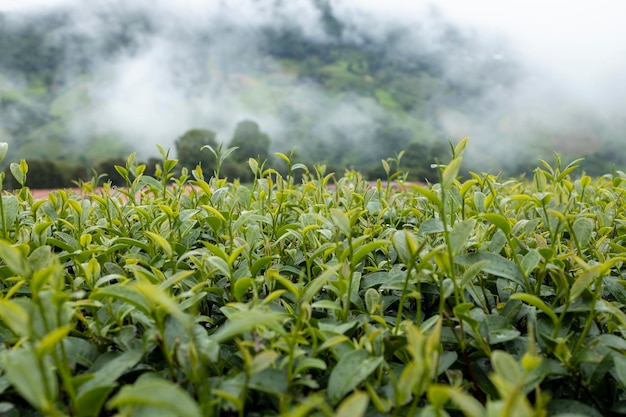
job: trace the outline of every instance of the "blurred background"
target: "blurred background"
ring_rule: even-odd
[[[91,178],[94,169],[117,181],[114,167],[133,151],[151,170],[158,161],[156,143],[165,147],[189,169],[199,162],[210,173],[214,162],[209,150],[199,151],[201,145],[241,147],[224,167],[227,177],[248,180],[251,174],[246,161],[251,157],[267,159],[270,166],[282,167],[272,152],[291,154],[296,162],[327,165],[327,171],[359,170],[372,180],[385,175],[380,159],[393,158],[404,151],[399,167],[409,172],[409,180],[437,179],[431,163],[449,158],[449,142],[471,137],[463,169],[467,171],[499,173],[506,177],[528,175],[542,158],[551,161],[556,150],[566,162],[583,156],[582,168],[591,176],[622,169],[626,160],[624,146],[626,90],[626,35],[619,1],[565,2],[462,0],[421,1],[309,0],[92,0],[0,0],[0,140],[10,144],[5,164],[25,158],[30,166],[30,187],[70,186],[72,180]]]

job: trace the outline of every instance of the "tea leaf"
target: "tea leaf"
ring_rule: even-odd
[[[458,175],[459,170],[462,162],[462,158],[460,156],[455,158],[447,165],[442,174],[441,184],[443,189],[449,189],[455,179]]]
[[[137,308],[145,314],[150,315],[150,309],[145,297],[136,289],[127,285],[115,284],[106,287],[102,287],[97,289],[90,294],[90,299],[102,299],[108,297],[110,297],[132,305]]]
[[[552,321],[555,325],[558,324],[558,318],[554,310],[544,303],[541,299],[534,295],[526,293],[515,293],[509,298],[520,300],[537,308],[548,316]]]
[[[149,406],[173,413],[177,416],[182,417],[201,417],[202,414],[197,404],[188,393],[179,386],[171,382],[161,378],[153,374],[144,374],[132,385],[125,385],[107,404],[107,409],[133,408],[139,406]]]
[[[572,227],[575,237],[577,241],[580,246],[585,247],[588,245],[593,232],[594,226],[593,222],[589,219],[585,217],[578,217],[574,222]]]
[[[282,320],[286,318],[286,314],[270,311],[262,311],[258,309],[243,311],[238,311],[229,316],[229,320],[214,333],[209,337],[214,341],[218,343],[222,343],[237,336],[258,326],[276,327],[280,324]]]
[[[334,417],[363,417],[367,409],[369,402],[369,397],[366,393],[357,391],[350,395],[343,401],[341,403],[335,412]]]
[[[328,383],[329,401],[333,404],[337,403],[349,392],[355,388],[380,366],[383,360],[383,357],[372,357],[367,351],[358,349],[346,354],[340,358],[337,364],[331,372]]]
[[[77,393],[77,404],[80,415],[89,416],[96,416],[100,415],[101,410],[110,393],[115,387],[119,378],[126,372],[137,364],[143,355],[141,351],[129,351],[121,354],[107,353],[101,356],[93,366],[97,368],[95,372],[88,374],[91,378],[80,386]]]
[[[51,413],[58,395],[58,389],[56,376],[52,365],[47,357],[38,358],[33,349],[28,346],[24,346],[19,349],[4,352],[2,358],[3,366],[8,379],[21,396],[25,399],[35,408],[45,414]]]
[[[171,246],[167,240],[161,236],[155,233],[147,231],[146,234],[151,240],[163,250],[168,257],[171,257],[173,253],[172,247]]]
[[[458,255],[462,251],[470,237],[474,229],[476,222],[474,219],[469,219],[455,224],[449,235],[450,244],[453,256]]]
[[[510,235],[511,231],[511,225],[507,219],[503,216],[499,214],[495,213],[485,213],[480,215],[480,217],[485,219],[492,223],[502,230],[506,235]]]
[[[8,143],[4,142],[0,142],[0,162],[2,162],[6,156],[6,155],[8,151]]]
[[[485,252],[477,252],[460,255],[455,258],[456,263],[466,266],[470,266],[477,262],[486,261],[490,262],[481,269],[486,272],[509,280],[523,287],[525,286],[524,279],[517,267],[513,262],[499,255]]]

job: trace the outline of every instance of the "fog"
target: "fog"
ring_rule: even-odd
[[[228,142],[238,120],[253,119],[272,137],[274,150],[287,151],[313,138],[324,142],[342,132],[347,152],[364,151],[372,140],[372,134],[391,114],[373,98],[355,94],[331,95],[315,82],[296,78],[263,52],[256,30],[268,27],[297,27],[308,37],[322,43],[330,40],[320,24],[320,12],[311,0],[152,1],[148,0],[121,1],[33,0],[19,2],[0,0],[0,11],[17,20],[53,10],[67,10],[72,22],[55,32],[56,41],[65,42],[77,34],[90,40],[72,49],[64,58],[68,70],[61,75],[63,84],[84,90],[89,100],[73,107],[67,123],[75,138],[115,133],[143,155],[153,154],[157,143],[171,147],[176,138],[189,128],[204,127],[217,131],[219,140]],[[487,168],[497,168],[523,153],[533,159],[552,149],[572,154],[590,152],[605,142],[618,140],[613,133],[626,125],[621,109],[626,102],[626,88],[621,80],[626,66],[626,28],[620,20],[621,3],[613,1],[483,1],[441,0],[436,2],[333,0],[328,2],[336,18],[344,24],[343,40],[350,42],[388,42],[389,54],[432,54],[439,62],[443,77],[462,81],[481,73],[476,69],[509,63],[517,70],[517,80],[509,85],[492,84],[489,91],[460,104],[461,112],[433,96],[432,101],[443,109],[437,112],[438,120],[419,120],[425,126],[436,125],[443,131],[434,140],[456,140],[468,136],[472,138],[469,155]],[[108,46],[101,44],[102,35],[130,14],[148,16],[146,31],[130,31],[130,45],[105,58],[97,53]],[[452,22],[463,36],[472,39],[478,50],[445,50],[447,32],[440,22]],[[292,132],[285,121],[307,115],[309,132]],[[81,64],[90,70],[89,80],[79,76]],[[10,82],[17,85],[24,81],[14,77]],[[4,115],[5,120],[23,115]]]

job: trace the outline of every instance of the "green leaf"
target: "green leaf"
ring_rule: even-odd
[[[409,187],[414,191],[418,193],[427,198],[430,202],[438,207],[441,207],[442,205],[441,199],[438,197],[436,192],[422,186],[417,185],[413,184],[409,184]]]
[[[0,257],[14,273],[20,276],[24,277],[28,277],[33,273],[24,255],[20,249],[12,245],[5,241],[0,240]]]
[[[4,159],[8,151],[8,143],[4,142],[0,142],[0,164]]]
[[[614,371],[618,381],[622,386],[622,388],[626,388],[626,357],[620,353],[618,354],[613,354]]]
[[[457,255],[462,251],[470,237],[474,229],[476,222],[474,219],[469,219],[455,224],[449,235],[450,244],[453,256]]]
[[[525,286],[524,277],[522,276],[515,263],[497,254],[485,252],[477,252],[460,255],[455,258],[456,263],[466,266],[470,266],[475,263],[483,261],[490,261],[482,269],[486,272],[509,280],[519,285],[524,288]]]
[[[32,348],[28,346],[24,346],[10,351],[5,351],[2,357],[3,367],[10,382],[20,395],[25,399],[35,408],[45,414],[52,410],[58,394],[57,380],[52,363],[46,358],[38,358]]]
[[[352,256],[352,266],[354,267],[366,256],[370,253],[378,249],[386,247],[390,241],[382,240],[375,240],[359,247],[354,252]]]
[[[154,374],[143,374],[134,385],[125,385],[107,404],[107,409],[119,409],[128,407],[132,410],[134,407],[143,406],[148,406],[157,408],[174,414],[179,417],[202,417],[201,411],[198,405],[189,394],[178,385],[159,377]]]
[[[285,314],[271,311],[267,311],[259,309],[250,309],[252,310],[237,311],[230,315],[228,321],[218,329],[215,333],[209,337],[217,343],[222,343],[255,328],[259,326],[275,327],[279,325],[286,316]]]
[[[414,234],[405,229],[396,231],[392,236],[391,240],[394,248],[400,259],[405,265],[408,265],[416,260],[418,255],[418,247],[417,240]]]
[[[499,350],[492,351],[491,360],[493,368],[498,375],[514,385],[519,383],[522,379],[522,370],[520,365],[509,353]]]
[[[50,353],[55,346],[69,334],[72,329],[70,325],[64,325],[66,326],[59,327],[53,330],[44,336],[39,342],[36,349],[36,356],[42,357],[46,354]]]
[[[564,416],[571,417],[602,417],[602,413],[584,403],[578,401],[565,399],[552,399],[547,406],[547,411],[549,416],[560,417]]]
[[[304,303],[308,303],[313,300],[313,298],[319,294],[322,288],[336,273],[340,265],[336,265],[336,266],[329,268],[323,272],[320,276],[316,277],[309,282],[305,287],[300,298],[300,302]]]
[[[538,265],[541,259],[541,257],[537,249],[530,249],[526,255],[522,258],[521,265],[524,277],[529,277],[532,272]]]
[[[541,299],[534,295],[526,293],[515,293],[509,298],[520,300],[539,309],[539,310],[548,315],[555,325],[558,323],[558,318],[556,314],[552,308],[545,304]]]
[[[236,282],[235,281],[233,295],[237,301],[242,301],[244,296],[248,291],[248,290],[254,286],[255,280],[249,277],[239,278]]]
[[[25,183],[26,177],[24,173],[20,171],[20,165],[17,163],[11,163],[10,166],[10,171],[13,176],[18,183],[18,184],[22,185]]]
[[[363,417],[367,409],[369,402],[369,397],[366,393],[357,391],[352,394],[345,399],[339,406],[335,412],[334,417]]]
[[[499,214],[495,213],[485,213],[480,215],[480,217],[490,222],[495,225],[499,228],[508,236],[511,232],[511,226],[507,218]]]
[[[144,296],[136,289],[127,285],[119,284],[115,284],[105,287],[101,287],[97,289],[90,294],[90,299],[100,299],[110,297],[132,305],[137,308],[145,314],[150,315],[150,308]]]
[[[330,215],[331,219],[335,225],[341,232],[347,236],[351,235],[351,231],[350,221],[348,217],[345,212],[339,209],[334,208],[330,210]]]
[[[21,337],[28,335],[30,326],[30,317],[26,309],[20,304],[14,301],[0,298],[0,318],[4,324],[8,326],[14,334]]]
[[[455,158],[447,165],[442,174],[441,186],[445,190],[449,189],[455,179],[458,175],[459,170],[462,162],[462,158],[460,156]]]
[[[337,404],[344,396],[355,388],[377,369],[379,365],[383,362],[383,356],[375,357],[371,356],[367,351],[359,349],[348,353],[342,356],[331,372],[328,384],[328,396],[331,404]]]
[[[146,231],[146,235],[158,246],[163,250],[168,257],[172,257],[173,253],[172,247],[171,246],[169,242],[163,237],[157,234],[152,232]]]
[[[77,392],[78,410],[80,415],[91,417],[100,415],[101,408],[111,392],[117,384],[117,380],[125,373],[136,365],[144,354],[138,350],[123,352],[122,354],[110,352],[102,355],[97,359],[92,368],[95,368],[94,372],[88,374],[92,378],[80,386]]]
[[[585,247],[588,245],[593,232],[594,226],[593,222],[589,218],[583,217],[578,217],[574,222],[572,228],[576,240],[581,247]]]

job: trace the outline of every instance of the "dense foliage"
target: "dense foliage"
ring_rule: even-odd
[[[426,186],[404,183],[402,174],[393,174],[372,186],[353,170],[340,178],[318,166],[311,172],[280,154],[289,167],[285,177],[251,159],[252,186],[227,181],[219,172],[231,150],[213,149],[217,164],[210,179],[199,168],[174,178],[175,161],[160,147],[163,159],[153,178],[131,156],[117,170],[127,187],[94,189],[94,182],[83,182],[80,194],[58,190],[36,201],[27,187],[0,198],[0,351],[0,409],[3,415],[238,416],[576,416],[622,415],[626,398],[626,282],[623,278],[626,226],[624,207],[626,175],[620,172],[601,178],[572,178],[576,163],[563,166],[560,159],[536,169],[532,182],[506,181],[490,174],[474,174],[465,182],[457,179],[465,140],[455,147],[450,164],[438,166],[440,182]],[[10,171],[20,185],[26,183],[28,163],[12,163]],[[303,181],[293,181],[296,171],[303,171]],[[8,150],[1,145],[0,159]]]

